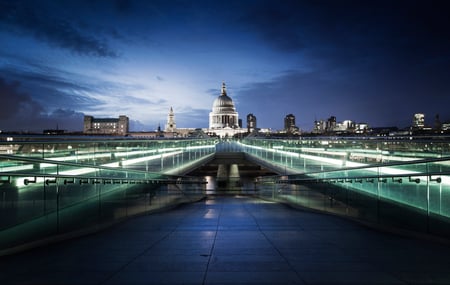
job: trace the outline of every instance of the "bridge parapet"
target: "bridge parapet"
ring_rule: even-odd
[[[174,175],[188,171],[190,167],[198,167],[197,163],[204,163],[214,155],[214,140],[189,142],[161,141],[160,149],[137,147],[144,142],[102,141],[76,142],[77,148],[73,147],[74,142],[62,142],[52,151],[32,151],[36,143],[25,143],[26,147],[19,147],[15,153],[0,155],[0,255],[9,253],[42,243],[92,231],[136,214],[153,211],[183,203],[195,201],[204,198],[206,181],[202,178]],[[39,142],[46,150],[46,143]],[[70,146],[72,151],[63,151]],[[55,141],[47,145],[56,146]],[[96,148],[99,143],[105,147]],[[151,173],[151,169],[158,170]]]

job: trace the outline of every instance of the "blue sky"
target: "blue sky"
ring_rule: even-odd
[[[311,130],[314,120],[336,116],[338,121],[349,119],[375,126],[409,126],[414,113],[426,113],[426,124],[433,125],[435,115],[439,114],[442,121],[450,121],[450,5],[445,1],[291,1],[287,0],[195,1],[80,0],[50,1],[0,0],[0,130],[38,131],[57,127],[71,131],[82,130],[82,116],[110,117],[129,116],[132,131],[153,130],[160,124],[164,126],[170,106],[174,108],[178,127],[208,127],[208,114],[224,80],[242,121],[250,112],[257,116],[259,128],[282,129],[284,115],[291,113],[296,116],[297,125],[304,130]]]

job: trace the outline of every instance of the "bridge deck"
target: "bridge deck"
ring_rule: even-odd
[[[378,232],[336,217],[294,210],[279,204],[270,203],[247,197],[228,197],[216,196],[202,202],[181,207],[171,211],[135,218],[108,230],[89,236],[30,251],[13,256],[0,258],[0,284],[203,284],[287,284],[450,284],[450,247],[426,241]]]

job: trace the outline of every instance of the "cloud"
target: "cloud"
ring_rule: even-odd
[[[216,97],[220,95],[221,93],[221,89],[216,88],[213,88],[205,90],[205,93],[213,97]]]
[[[20,86],[18,82],[9,83],[0,77],[0,97],[2,101],[0,105],[0,129],[4,131],[27,131],[40,133],[44,129],[52,129],[58,127],[65,130],[76,131],[82,130],[83,113],[68,109],[63,109],[59,108],[48,113],[46,107],[33,99],[30,95],[19,90]]]
[[[406,127],[410,125],[413,114],[420,112],[425,113],[428,119],[428,124],[432,124],[435,114],[440,114],[443,120],[450,118],[450,113],[446,107],[450,104],[450,88],[444,75],[429,70],[432,80],[423,77],[423,70],[412,68],[407,72],[402,66],[388,71],[376,65],[375,71],[366,71],[357,69],[343,71],[339,68],[307,72],[296,70],[290,70],[283,73],[269,81],[251,83],[237,92],[241,102],[237,107],[241,117],[248,113],[254,113],[258,119],[258,126],[281,129],[284,116],[289,113],[293,113],[296,117],[298,125],[305,130],[311,130],[315,119],[326,119],[331,116],[336,116],[339,122],[346,119],[367,123],[371,126],[391,126]],[[343,77],[335,75],[345,73]]]
[[[20,83],[18,82],[8,83],[2,78],[0,78],[0,98],[2,98],[2,104],[0,104],[0,120],[7,120],[21,113],[25,112],[30,113],[36,115],[44,111],[44,109],[37,102],[33,101],[29,95],[19,91]]]
[[[106,41],[95,36],[84,33],[81,29],[65,19],[56,18],[52,15],[40,8],[41,2],[27,1],[0,1],[0,23],[7,26],[9,31],[13,31],[17,33],[25,33],[31,35],[37,39],[59,47],[70,50],[78,54],[99,57],[116,57],[119,55],[109,47]]]
[[[87,81],[79,78],[79,75],[37,65],[30,68],[17,69],[6,66],[0,69],[1,74],[5,80],[17,82],[17,90],[23,90],[27,95],[27,101],[35,101],[50,110],[62,107],[65,108],[69,107],[82,109],[91,106],[99,105],[101,102],[91,94],[97,91],[98,87]]]
[[[129,127],[130,131],[136,131],[134,132],[144,131],[152,131],[157,128],[155,128],[153,129],[139,121],[140,120],[135,120],[129,119]]]
[[[57,109],[52,112],[46,116],[41,116],[40,121],[41,126],[50,126],[47,128],[54,128],[63,129],[67,131],[82,131],[83,127],[83,123],[84,115],[82,112],[78,112],[70,109]]]
[[[183,108],[175,109],[175,119],[178,127],[183,128],[201,128],[209,126],[209,115],[210,109],[200,109],[188,107]]]
[[[141,122],[150,120],[154,118],[166,118],[168,108],[161,108],[168,104],[166,99],[149,92],[149,87],[144,84],[128,81],[124,82],[122,78],[112,77],[118,79],[105,79],[67,71],[56,67],[51,67],[34,59],[30,59],[12,56],[7,64],[0,67],[4,82],[16,82],[14,85],[16,93],[21,95],[20,99],[23,104],[37,104],[32,110],[39,110],[42,114],[41,118],[46,117],[47,119],[54,118],[57,114],[51,113],[59,109],[72,110],[77,113],[102,117],[116,117],[120,115],[126,115],[135,120],[141,120],[134,123],[136,130],[146,129]],[[33,124],[33,120],[28,120],[29,125],[25,125],[25,119],[17,123],[24,122],[19,129],[29,129]],[[14,121],[9,121],[6,125],[5,121],[3,125],[14,127]],[[74,126],[78,130],[83,127],[71,122],[69,126]],[[27,112],[20,109],[21,116],[26,116]],[[58,122],[63,122],[63,117],[58,117]],[[57,123],[50,123],[52,129]],[[10,84],[3,84],[10,88]]]
[[[448,14],[450,7],[450,1],[433,1],[432,4],[413,0],[401,1],[355,1],[351,0],[335,1],[303,1],[287,0],[281,5],[275,1],[269,1],[261,5],[248,5],[243,11],[238,23],[265,41],[268,45],[281,52],[288,53],[295,52],[302,55],[306,58],[323,61],[328,60],[339,61],[338,64],[344,64],[350,61],[360,61],[368,58],[389,56],[397,61],[410,61],[421,62],[448,54],[450,46],[450,38],[446,35],[450,26],[450,18]]]
[[[117,0],[114,2],[116,10],[120,13],[128,13],[132,11],[133,5],[133,4],[131,0]]]
[[[289,52],[296,51],[305,47],[306,46],[304,35],[302,31],[302,11],[297,3],[290,1],[285,1],[282,6],[277,3],[265,3],[265,5],[253,5],[250,7],[246,7],[242,16],[238,21],[241,23],[252,31],[257,33],[264,40],[271,45],[281,50]]]

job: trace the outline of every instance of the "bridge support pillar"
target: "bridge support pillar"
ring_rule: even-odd
[[[241,185],[240,181],[240,177],[239,168],[237,164],[220,164],[218,165],[217,176],[217,189],[220,190],[231,190],[233,191],[240,190]]]

